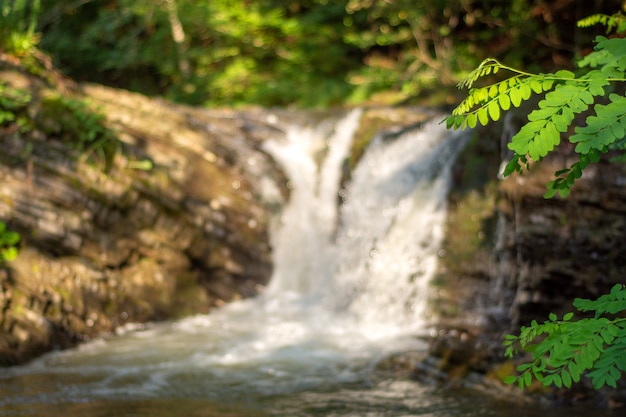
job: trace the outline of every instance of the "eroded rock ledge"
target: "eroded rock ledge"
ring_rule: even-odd
[[[255,294],[268,281],[271,271],[268,219],[273,202],[259,195],[264,175],[279,175],[266,155],[258,150],[259,139],[273,128],[253,112],[235,114],[229,111],[200,111],[98,86],[84,86],[75,94],[84,94],[106,115],[108,123],[121,137],[123,148],[109,171],[79,161],[76,154],[61,141],[35,130],[24,133],[5,127],[0,132],[0,218],[22,236],[20,257],[0,272],[0,366],[19,363],[50,349],[66,347],[129,322],[144,322],[204,312],[226,301]],[[45,83],[10,65],[2,65],[0,70],[7,83],[32,91],[32,111],[37,112],[37,100],[48,91]],[[148,161],[153,165],[149,170],[135,169],[132,164]]]

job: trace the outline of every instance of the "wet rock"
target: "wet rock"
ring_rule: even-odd
[[[513,373],[518,363],[504,358],[503,335],[517,331],[532,320],[543,321],[553,312],[559,316],[574,309],[571,304],[575,297],[594,298],[606,292],[626,276],[626,250],[622,244],[625,233],[626,165],[609,162],[610,156],[591,166],[578,181],[567,198],[544,199],[546,184],[554,178],[554,173],[577,161],[573,147],[566,143],[539,164],[532,165],[529,172],[499,180],[497,174],[500,161],[507,156],[505,145],[510,135],[506,126],[496,124],[489,129],[477,129],[475,138],[458,161],[455,177],[456,186],[451,196],[449,223],[439,275],[434,281],[435,289],[432,302],[437,314],[440,333],[433,340],[429,358],[418,367],[426,375],[434,374],[444,383],[458,382],[485,389],[500,395],[519,395],[519,389],[503,385],[502,377]],[[552,390],[537,386],[523,393],[536,400],[563,404],[583,402],[603,406],[620,403],[624,390],[595,392],[588,384],[580,383],[572,390]],[[470,338],[461,340],[464,329],[474,329]],[[450,329],[456,329],[457,337],[452,337]]]
[[[106,116],[106,124],[120,135],[122,148],[109,168],[83,161],[69,143],[67,126],[53,125],[64,131],[62,139],[53,131],[40,129],[37,124],[30,131],[0,128],[0,218],[22,236],[20,256],[0,273],[0,365],[19,363],[48,350],[68,347],[131,322],[169,319],[208,311],[212,306],[243,296],[251,296],[268,281],[271,271],[268,223],[272,213],[257,184],[263,177],[280,178],[280,173],[259,147],[267,129],[263,114],[197,110],[98,86],[86,86],[72,90],[72,97],[85,97]],[[28,112],[38,124],[47,119],[50,111],[41,111],[42,97],[56,91],[46,81],[27,75],[16,66],[1,62],[2,79],[33,93]]]
[[[592,166],[575,185],[570,195],[564,199],[544,199],[545,185],[556,170],[563,168],[574,160],[575,156],[572,147],[565,145],[543,163],[534,167],[527,175],[511,177],[502,183],[500,239],[503,243],[495,253],[501,263],[500,267],[510,272],[500,293],[492,294],[509,302],[512,325],[517,326],[527,324],[533,319],[544,319],[551,311],[559,315],[572,310],[571,302],[575,297],[595,298],[606,292],[616,283],[622,282],[626,272],[626,253],[622,243],[626,231],[625,210],[626,192],[623,186],[626,168],[623,164],[609,162],[609,156]]]

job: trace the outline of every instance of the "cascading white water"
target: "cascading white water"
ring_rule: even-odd
[[[445,214],[450,168],[463,141],[435,121],[391,139],[378,136],[371,144],[343,191],[341,181],[354,135],[361,117],[361,110],[353,110],[338,122],[312,127],[293,126],[284,137],[266,142],[265,148],[283,168],[289,180],[290,199],[277,220],[272,238],[276,271],[265,293],[258,298],[233,303],[206,316],[198,316],[93,342],[70,351],[48,355],[30,365],[12,370],[13,377],[41,374],[58,376],[57,398],[147,397],[171,396],[218,399],[225,402],[335,387],[366,380],[380,357],[397,350],[419,348],[415,335],[423,329],[428,282],[435,270]],[[339,204],[340,193],[346,202]]]
[[[332,241],[338,218],[338,196],[343,164],[348,155],[355,131],[358,127],[361,111],[356,109],[335,125],[323,124],[314,128],[297,126],[292,126],[287,132],[286,138],[268,141],[264,147],[283,168],[288,178],[291,191],[289,204],[285,207],[273,232],[272,242],[274,250],[273,255],[275,269],[268,290],[270,296],[279,297],[291,292],[301,295],[315,296],[329,286],[335,263]],[[316,159],[325,154],[324,160],[320,162]]]
[[[355,171],[347,192],[347,200],[341,210],[342,228],[338,238],[337,250],[341,259],[340,268],[336,275],[341,286],[349,287],[350,309],[371,329],[386,334],[416,332],[423,328],[427,313],[428,283],[435,273],[443,233],[452,165],[465,140],[463,135],[452,135],[434,120],[422,127],[408,132],[390,141],[380,137],[375,139]]]
[[[358,326],[368,338],[387,337],[396,334],[413,334],[423,329],[428,281],[435,272],[446,210],[446,201],[450,179],[450,167],[464,142],[458,135],[452,135],[435,121],[393,139],[375,138],[354,172],[346,190],[340,190],[343,170],[361,114],[361,110],[354,110],[328,131],[328,126],[313,128],[292,127],[286,139],[267,142],[265,148],[283,167],[289,179],[292,191],[289,204],[282,214],[279,226],[274,234],[275,270],[267,297],[274,300],[287,296],[311,299],[335,315],[332,319],[351,319],[350,327]],[[344,194],[345,204],[338,205],[339,193]]]

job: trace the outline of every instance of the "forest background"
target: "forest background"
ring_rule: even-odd
[[[454,104],[460,100],[453,87],[486,57],[493,57],[511,66],[537,72],[572,67],[572,60],[591,50],[593,38],[603,29],[577,29],[576,21],[593,13],[613,13],[622,9],[622,0],[458,0],[255,0],[3,0],[0,48],[15,55],[28,54],[29,46],[35,44],[52,58],[52,63],[66,75],[78,81],[91,81],[193,105],[238,107],[250,105],[271,106],[324,107],[372,103],[381,104]],[[36,23],[30,39],[11,40],[7,33],[16,22],[25,25],[30,21]],[[7,12],[20,2],[23,16],[17,20]]]
[[[214,0],[0,0],[0,54],[18,58],[31,72],[56,67],[73,80],[95,82],[198,106],[276,106],[323,107],[370,104],[458,104],[466,93],[454,87],[485,58],[490,57],[513,67],[536,73],[574,69],[573,62],[591,51],[594,36],[606,32],[604,27],[578,29],[576,22],[595,13],[612,14],[626,7],[626,2],[614,0],[480,0],[441,1],[377,0]],[[19,235],[4,232],[4,224],[0,222],[0,249],[14,246]],[[3,93],[3,83],[0,79],[0,98],[11,104],[17,99]],[[0,251],[0,261],[15,255]]]

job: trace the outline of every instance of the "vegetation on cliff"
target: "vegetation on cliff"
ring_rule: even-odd
[[[615,160],[623,161],[626,156],[626,98],[623,94],[626,69],[626,38],[597,36],[594,50],[579,61],[580,74],[562,70],[555,73],[533,74],[508,67],[493,59],[486,60],[461,83],[461,87],[472,87],[478,79],[505,70],[514,75],[484,87],[470,89],[468,96],[447,119],[447,126],[455,128],[473,127],[499,120],[501,112],[518,106],[534,94],[540,96],[536,109],[529,113],[527,122],[510,140],[508,147],[513,153],[504,171],[504,176],[527,169],[532,161],[538,162],[555,149],[564,133],[575,147],[579,160],[556,174],[557,178],[547,184],[546,198],[553,198],[557,193],[564,198],[590,163],[598,162],[601,154],[611,153]],[[566,313],[561,320],[554,313],[541,325],[534,319],[530,325],[522,327],[519,336],[508,335],[505,342],[507,356],[512,358],[521,349],[532,355],[532,360],[517,367],[520,375],[507,377],[506,382],[519,384],[520,388],[529,387],[535,378],[545,386],[569,387],[586,374],[597,389],[606,385],[617,387],[616,382],[626,370],[626,319],[616,316],[626,310],[626,286],[617,283],[609,293],[595,300],[575,299],[574,306],[581,312],[594,312],[594,317],[573,320],[574,313]],[[619,13],[614,15],[594,15],[579,22],[582,27],[597,23],[605,24],[609,33],[613,30],[619,35],[626,31],[626,17]],[[582,117],[584,124],[573,126],[577,117]],[[593,105],[593,113],[587,111]]]
[[[14,260],[18,253],[17,248],[20,238],[19,234],[13,231],[7,229],[5,223],[0,221],[0,267],[4,262]]]

